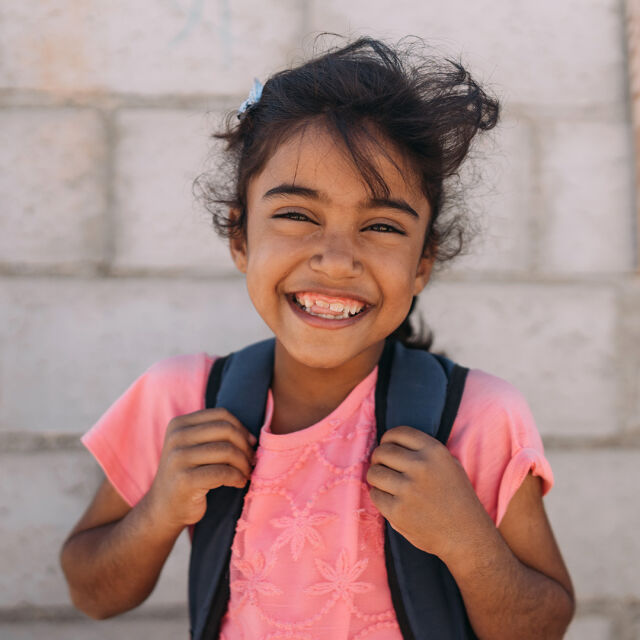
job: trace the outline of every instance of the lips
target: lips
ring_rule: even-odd
[[[334,295],[342,292],[332,290],[320,292],[306,289],[285,295],[296,314],[312,325],[327,329],[343,327],[358,321],[372,309],[372,305],[356,294],[346,291],[344,295]]]

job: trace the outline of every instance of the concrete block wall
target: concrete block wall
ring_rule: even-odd
[[[462,173],[472,182],[465,201],[485,229],[469,253],[438,274],[420,301],[420,310],[436,333],[436,345],[464,363],[507,378],[525,392],[536,418],[557,480],[545,503],[575,582],[580,609],[568,635],[571,639],[625,640],[640,637],[639,520],[637,489],[640,479],[640,295],[633,195],[635,186],[624,37],[624,8],[620,0],[515,3],[505,0],[397,2],[324,0],[208,1],[79,2],[52,0],[28,3],[0,2],[0,562],[0,638],[45,638],[184,637],[188,541],[181,538],[152,597],[140,609],[115,620],[95,623],[72,610],[56,557],[60,544],[94,493],[101,473],[77,439],[142,371],[162,357],[191,352],[223,353],[268,335],[205,214],[194,204],[190,183],[209,163],[210,134],[221,115],[244,99],[253,79],[299,59],[319,30],[396,38],[415,33],[445,54],[463,58],[476,75],[504,100],[501,126],[477,146],[475,163]]]

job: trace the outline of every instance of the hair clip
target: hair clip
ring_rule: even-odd
[[[254,78],[254,81],[248,96],[246,100],[242,103],[238,109],[237,113],[237,117],[240,119],[242,115],[251,107],[259,101],[262,94],[263,86],[261,82],[256,78]]]

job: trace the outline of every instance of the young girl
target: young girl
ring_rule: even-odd
[[[106,618],[138,606],[150,594],[179,533],[203,518],[210,489],[249,486],[231,550],[230,594],[219,637],[228,639],[394,639],[402,637],[385,567],[383,535],[384,519],[418,549],[440,557],[457,583],[472,630],[479,638],[562,638],[574,610],[572,586],[543,509],[542,496],[552,486],[552,474],[526,402],[513,386],[480,370],[470,370],[447,446],[409,425],[393,425],[377,443],[374,395],[379,360],[387,337],[411,342],[409,315],[435,264],[451,257],[460,249],[462,219],[443,219],[448,181],[460,166],[476,133],[494,127],[499,109],[459,64],[419,60],[372,39],[362,39],[269,78],[261,91],[257,86],[220,137],[226,141],[234,177],[231,194],[201,182],[218,231],[228,237],[235,266],[244,274],[252,302],[275,336],[273,376],[259,442],[229,410],[204,408],[204,390],[215,358],[202,354],[170,358],[155,365],[139,378],[82,439],[107,476],[92,502],[65,543],[60,557],[75,605],[94,618]]]

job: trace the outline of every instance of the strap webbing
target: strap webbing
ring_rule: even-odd
[[[208,380],[205,396],[205,408],[215,408],[217,396],[221,382],[223,369],[225,364],[229,357],[229,355],[223,357],[219,357],[214,361]]]

